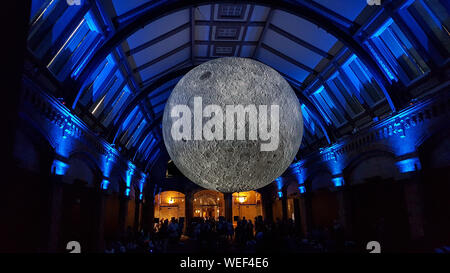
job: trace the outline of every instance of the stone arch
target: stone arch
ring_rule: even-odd
[[[363,183],[367,180],[377,177],[384,179],[394,178],[398,178],[400,173],[396,165],[396,159],[395,154],[390,151],[386,150],[377,150],[373,150],[367,151],[351,159],[348,164],[344,169],[343,172],[345,183],[348,185],[353,185]]]
[[[314,169],[310,171],[309,171],[304,183],[305,183],[306,191],[308,192],[312,192],[319,189],[327,189],[332,186],[333,186],[332,181],[332,176],[331,172],[325,167],[323,166],[320,168]]]
[[[159,218],[160,221],[162,218],[170,220],[172,217],[179,218],[185,218],[185,204],[186,206],[185,194],[177,191],[162,191],[155,195],[155,205],[154,212],[155,218]]]
[[[193,209],[192,214],[193,212],[194,217],[213,217],[217,219],[220,216],[225,216],[225,205],[224,194],[220,192],[211,190],[203,189],[194,191],[196,192],[193,195]]]
[[[348,214],[351,227],[352,236],[356,242],[363,243],[377,236],[383,240],[387,251],[396,245],[401,246],[408,240],[409,222],[407,205],[405,197],[405,186],[408,183],[402,183],[398,180],[406,178],[401,173],[397,165],[398,158],[391,151],[387,150],[372,149],[362,153],[360,155],[353,158],[344,170],[343,174],[347,189],[346,194],[346,201],[350,209]]]
[[[72,184],[76,181],[82,182],[86,183],[86,186],[95,188],[99,188],[103,177],[102,172],[99,166],[94,157],[90,154],[86,152],[82,151],[77,151],[72,153],[71,153],[68,159],[68,167],[67,172],[65,178],[65,182]]]
[[[14,140],[13,156],[18,166],[31,171],[44,174],[50,174],[51,168],[50,168],[55,155],[54,144],[49,136],[40,128],[30,121],[26,122],[23,121],[19,123],[19,127],[16,132],[16,136]]]
[[[444,131],[440,131],[428,137],[422,139],[415,144],[419,153],[419,157],[421,162],[422,167],[428,169],[450,167],[450,129],[445,129]]]
[[[253,222],[255,217],[262,216],[263,214],[262,198],[262,194],[257,191],[248,191],[246,192],[236,192],[232,194],[232,206],[233,220],[233,224],[238,224],[234,220],[234,216],[238,216],[240,220],[244,218]]]
[[[287,196],[297,196],[299,192],[298,186],[299,188],[300,184],[294,179],[289,179],[289,182],[285,185],[286,189]]]

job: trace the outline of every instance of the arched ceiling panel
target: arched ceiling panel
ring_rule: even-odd
[[[185,10],[178,11],[163,17],[147,25],[133,34],[129,36],[126,40],[131,48],[135,48],[143,44],[147,41],[154,39],[162,35],[179,27],[189,21],[189,9],[183,9]]]
[[[117,16],[123,15],[124,14],[146,3],[151,2],[148,0],[125,0],[127,1],[119,0],[111,0],[111,1],[113,5]]]
[[[256,58],[266,64],[270,66],[275,67],[281,72],[301,82],[309,75],[308,71],[288,61],[284,58],[274,53],[274,51],[266,48],[261,48],[261,50],[257,53]]]
[[[306,20],[284,11],[278,10],[273,11],[273,17],[271,23],[277,27],[282,29],[303,40],[307,41],[317,47],[325,51],[330,50],[333,45],[339,40],[324,30],[320,28],[316,25]]]
[[[335,12],[351,21],[355,21],[357,17],[367,5],[367,0],[352,0],[348,1],[324,0],[315,0],[309,2],[315,2],[326,8]]]
[[[258,21],[262,22],[266,21],[269,15],[270,9],[270,8],[262,6],[255,6],[253,10],[252,15],[250,21]]]
[[[131,67],[134,69],[144,65],[148,62],[152,60],[156,59],[163,55],[180,47],[190,41],[190,32],[188,28],[187,28],[167,38],[144,49],[137,52],[128,58],[132,58],[136,66],[137,67]]]
[[[166,15],[153,21],[145,17],[153,11],[154,6],[165,6],[165,1],[150,1],[92,0],[81,8],[70,10],[59,1],[40,1],[34,0],[29,41],[29,49],[43,61],[61,82],[71,79],[83,86],[73,100],[76,112],[95,117],[104,125],[109,135],[114,134],[122,114],[143,90],[172,71],[198,64],[216,57],[237,56],[254,58],[278,70],[291,83],[299,88],[299,92],[312,104],[305,106],[306,143],[311,144],[324,137],[324,127],[339,129],[346,126],[355,127],[360,116],[371,119],[379,104],[392,103],[385,88],[387,79],[380,79],[373,60],[367,61],[368,52],[361,53],[361,47],[353,52],[355,41],[352,36],[360,25],[354,23],[357,17],[360,22],[362,13],[376,13],[376,7],[368,7],[365,0],[347,1],[319,0],[280,1],[283,10],[258,4],[254,2],[241,2],[204,4],[194,7],[179,4],[183,9],[173,11],[163,10]],[[146,94],[136,105],[133,112],[127,115],[129,122],[122,123],[119,137],[121,142],[130,147],[138,145],[142,158],[157,156],[156,147],[149,153],[150,135],[157,134],[159,118],[177,77]],[[300,9],[295,10],[300,17],[290,13],[285,7],[294,4],[320,16],[326,23],[317,21]],[[128,22],[143,22],[141,28],[130,28],[125,32]],[[112,48],[107,54],[95,52],[103,42],[103,48]],[[127,36],[113,40],[120,31]],[[315,115],[321,115],[322,125]],[[344,40],[340,42],[332,33]],[[105,60],[99,60],[102,55],[107,56]],[[88,65],[98,62],[94,68]],[[41,41],[38,37],[45,33]],[[138,140],[145,141],[145,145]]]
[[[169,56],[163,61],[157,60],[159,59],[154,59],[139,69],[139,73],[143,81],[149,80],[156,76],[159,72],[164,71],[171,68],[175,64],[181,61],[190,59],[190,49],[191,48],[187,47]]]
[[[266,32],[265,40],[263,42],[272,48],[297,61],[302,63],[312,69],[318,64],[323,57],[304,47],[299,45],[286,37],[278,33],[271,29]]]

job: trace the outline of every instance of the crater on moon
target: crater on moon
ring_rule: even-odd
[[[234,192],[254,190],[268,185],[283,173],[292,162],[300,146],[303,134],[303,123],[301,109],[298,99],[290,86],[280,74],[268,66],[257,61],[246,58],[228,57],[209,61],[194,68],[179,81],[172,92],[166,104],[163,117],[163,136],[168,153],[175,164],[184,175],[192,181],[202,187],[223,192]],[[257,140],[249,140],[249,119],[247,114],[245,121],[246,140],[226,140],[225,111],[227,105],[253,105],[257,108],[261,105],[279,105],[279,139],[278,148],[272,151],[260,151],[261,144],[269,141],[262,141],[258,134]],[[203,110],[207,105],[219,105],[223,110],[223,140],[194,140],[194,97],[202,97]],[[171,117],[171,110],[178,105],[187,105],[192,112],[191,121],[192,133],[190,139],[184,138],[180,141],[174,140],[171,134],[172,126],[177,119]],[[210,117],[203,117],[203,125],[214,116]],[[270,130],[270,110],[268,121]],[[218,128],[212,128],[212,132]]]

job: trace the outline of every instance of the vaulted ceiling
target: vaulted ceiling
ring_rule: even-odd
[[[295,90],[302,106],[305,124],[304,138],[300,151],[305,153],[326,145],[371,123],[399,106],[395,96],[388,90],[389,79],[374,59],[360,43],[372,19],[382,10],[383,6],[369,6],[366,0],[334,1],[330,0],[266,1],[187,1],[103,0],[68,1],[58,0],[34,0],[30,19],[29,50],[63,87],[64,91],[56,91],[55,95],[62,97],[67,105],[93,129],[117,146],[134,161],[148,169],[163,151],[161,132],[161,118],[167,99],[179,79],[193,67],[211,59],[227,56],[236,56],[255,59],[268,65],[280,72]]]

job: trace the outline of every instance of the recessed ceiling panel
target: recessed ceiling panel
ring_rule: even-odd
[[[266,44],[278,51],[306,65],[311,68],[313,68],[319,63],[323,56],[318,55],[306,48],[297,44],[289,39],[279,34],[274,31],[269,29],[267,30],[264,42]]]
[[[189,16],[189,10],[185,9],[166,16],[151,23],[146,26],[127,38],[127,41],[131,49],[135,48],[155,38],[188,22]]]
[[[138,67],[152,60],[157,58],[162,55],[176,48],[181,46],[189,41],[190,41],[190,37],[189,28],[182,31],[156,44],[134,54],[131,58],[133,58],[135,63]]]
[[[308,76],[308,72],[300,68],[278,56],[262,48],[260,48],[257,54],[257,59],[262,62],[281,72],[298,81],[302,83],[307,76]]]
[[[253,10],[252,16],[250,20],[253,21],[265,21],[267,18],[270,9],[267,7],[256,5]]]
[[[147,68],[140,71],[140,75],[143,81],[149,80],[149,79],[163,71],[169,69],[178,63],[179,63],[190,58],[190,48],[188,47],[155,64]]]
[[[352,21],[354,21],[364,8],[368,6],[367,1],[368,0],[342,0],[338,1],[334,0],[314,0],[314,1],[327,8],[343,16]]]
[[[112,0],[113,5],[115,9],[117,15],[119,16],[142,5],[146,3],[150,2],[150,0],[125,0],[127,1],[119,0]]]
[[[317,26],[317,25],[298,17],[286,12],[278,10],[274,10],[273,13],[272,24],[298,37],[327,52],[338,40],[333,36]]]
[[[258,41],[261,35],[263,28],[264,27],[248,27],[245,39],[247,41]]]

